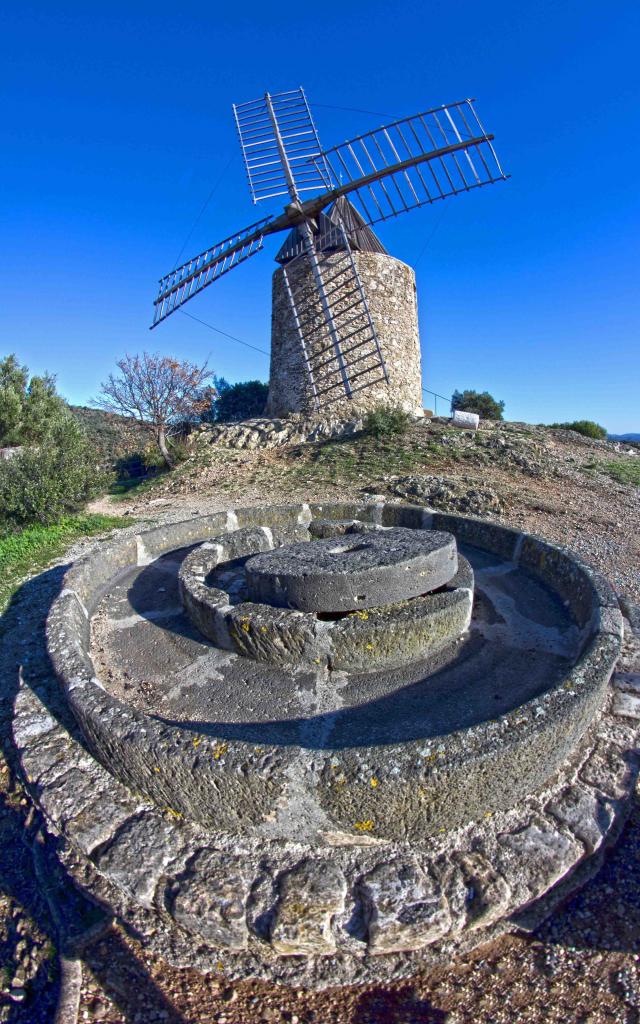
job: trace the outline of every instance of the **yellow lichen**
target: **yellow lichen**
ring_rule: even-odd
[[[375,822],[371,819],[367,819],[359,822],[355,822],[353,827],[360,832],[369,832],[373,830]]]
[[[216,760],[220,760],[228,750],[228,744],[225,742],[216,742],[213,749],[213,758]]]
[[[241,628],[243,632],[248,633],[250,630],[250,626],[249,622],[246,620],[241,623]]]
[[[372,777],[370,780],[370,784],[371,788],[375,788],[379,785],[379,781],[376,777]]]

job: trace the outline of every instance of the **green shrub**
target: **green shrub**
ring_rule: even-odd
[[[607,430],[596,422],[587,420],[582,420],[570,422],[550,424],[550,428],[571,430],[589,438],[596,439],[605,439],[607,436]]]
[[[46,374],[42,377],[34,376],[29,380],[29,372],[27,366],[20,366],[14,354],[0,360],[0,447],[17,446],[39,443],[46,435],[49,423],[63,412],[66,406],[62,398],[56,394],[54,377]]]
[[[394,435],[400,435],[407,432],[412,422],[412,417],[406,412],[400,408],[382,407],[366,414],[363,426],[364,432],[372,437],[381,438]]]
[[[102,474],[96,464],[96,457],[84,433],[70,413],[63,411],[50,421],[40,443],[23,449],[21,453],[8,460],[0,462],[0,522],[5,528],[39,523],[45,525],[53,524],[63,516],[79,509],[104,483]]]
[[[462,392],[455,390],[451,400],[451,412],[458,411],[476,413],[482,418],[502,421],[505,402],[496,400],[486,391],[480,393],[473,390],[466,390]]]
[[[204,422],[235,422],[265,415],[269,388],[267,384],[258,380],[252,380],[231,385],[223,378],[214,378],[214,384],[217,395],[210,409],[202,418]]]

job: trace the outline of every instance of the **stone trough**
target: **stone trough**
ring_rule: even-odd
[[[616,716],[609,684],[624,633],[616,596],[604,579],[561,548],[491,523],[374,501],[369,503],[242,509],[158,528],[106,544],[71,568],[47,621],[48,651],[78,730],[66,728],[48,711],[46,696],[23,687],[17,698],[14,734],[26,780],[49,822],[63,838],[63,854],[74,876],[171,962],[210,969],[217,964],[229,977],[262,976],[301,986],[399,978],[502,931],[534,925],[595,866],[604,842],[618,830],[635,776],[635,721],[627,702]]]

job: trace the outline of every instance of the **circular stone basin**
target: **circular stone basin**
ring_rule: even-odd
[[[274,606],[313,612],[333,613],[372,608],[403,601],[434,590],[450,581],[457,573],[457,551],[454,536],[442,531],[399,528],[350,536],[328,538],[286,546],[277,550],[256,555],[247,561],[245,568],[250,599]]]
[[[259,845],[263,839],[341,845],[369,841],[418,841],[506,808],[541,788],[578,744],[601,707],[607,683],[620,650],[621,620],[615,595],[605,581],[564,549],[499,525],[397,504],[345,504],[238,510],[163,526],[113,543],[72,568],[47,620],[48,651],[91,750],[126,786],[227,837],[241,833]],[[195,546],[220,537],[220,563],[247,556],[245,530],[254,532],[253,555],[306,530],[309,547],[313,519],[357,520],[383,532],[389,528],[434,529],[453,534],[475,575],[475,602],[468,631],[438,655],[393,669],[364,666],[345,671],[326,663],[265,664],[206,639],[193,626],[180,601],[180,568]],[[407,619],[404,636],[410,643],[413,628]],[[283,615],[303,615],[290,609],[270,610]],[[343,622],[372,614],[363,609]],[[242,599],[228,611],[241,615]]]

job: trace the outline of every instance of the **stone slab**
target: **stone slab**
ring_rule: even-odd
[[[246,562],[246,570],[249,593],[253,600],[279,607],[287,607],[302,611],[331,613],[371,608],[406,600],[431,591],[449,582],[457,571],[457,550],[453,535],[438,531],[392,528],[343,538],[327,538],[284,547],[275,551],[254,556]]]

